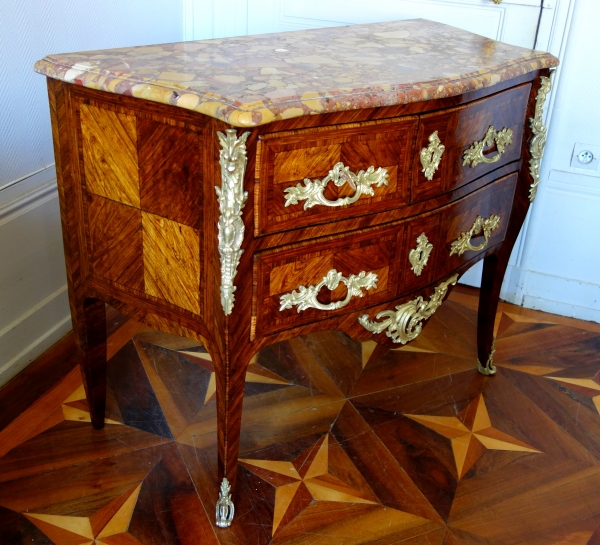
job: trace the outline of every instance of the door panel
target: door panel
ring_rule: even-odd
[[[248,34],[252,34],[296,30],[301,29],[417,18],[424,18],[454,26],[495,39],[526,47],[532,47],[539,11],[540,0],[503,0],[501,4],[496,4],[491,0],[374,0],[367,2],[363,0],[331,0],[324,2],[317,0],[248,0]],[[552,10],[553,2],[545,0],[545,10]]]

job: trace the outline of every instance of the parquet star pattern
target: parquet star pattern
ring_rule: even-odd
[[[35,524],[38,528],[58,545],[110,545],[111,537],[118,536],[122,542],[127,534],[129,544],[140,543],[134,537],[127,533],[130,520],[137,501],[141,485],[139,485],[114,500],[89,517],[83,517],[28,513],[24,513],[25,517]]]
[[[266,460],[240,459],[241,464],[255,474],[276,486],[273,522],[273,535],[284,519],[289,522],[314,500],[347,503],[377,503],[377,499],[364,479],[348,459],[343,460],[348,483],[335,476],[335,468],[329,466],[330,453],[329,448],[330,437],[328,433],[316,443],[304,451],[291,462]],[[360,483],[356,489],[351,483],[353,481]]]
[[[546,377],[549,379],[557,382],[563,385],[566,389],[580,394],[584,396],[589,397],[600,414],[600,372],[593,377],[589,378],[550,377]]]
[[[475,369],[476,298],[471,291],[459,287],[438,310],[415,343],[390,351],[370,342],[359,343],[338,332],[321,332],[274,345],[255,355],[247,376],[234,526],[225,530],[213,528],[214,502],[217,496],[214,368],[208,352],[196,342],[158,333],[109,311],[110,328],[106,429],[93,431],[79,371],[74,370],[0,433],[0,544],[70,545],[223,544],[334,544],[401,543],[410,545],[507,544],[600,544],[600,326],[501,304],[496,325],[496,378],[483,377]]]
[[[535,449],[493,427],[482,395],[481,394],[472,402],[456,417],[405,414],[407,417],[431,429],[441,435],[451,440],[452,448],[459,478],[463,477],[483,455],[486,449],[495,450],[530,452],[540,452]]]

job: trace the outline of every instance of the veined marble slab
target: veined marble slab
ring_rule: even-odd
[[[559,61],[551,54],[509,45],[449,26],[421,19],[219,39],[51,55],[37,62],[34,70],[49,77],[90,88],[151,100],[200,112],[238,127],[251,127],[279,120],[315,114],[409,103],[451,96],[486,87],[535,70],[556,66]]]

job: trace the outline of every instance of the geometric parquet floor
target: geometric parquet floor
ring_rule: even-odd
[[[496,376],[489,378],[477,373],[475,348],[476,292],[459,287],[431,318],[418,340],[405,347],[385,352],[371,342],[359,343],[338,332],[317,333],[280,343],[258,353],[249,367],[245,393],[235,521],[229,530],[213,527],[217,493],[214,379],[210,357],[197,342],[158,333],[111,312],[109,344],[109,387],[107,421],[104,431],[92,430],[79,372],[75,369],[0,433],[0,544],[112,545],[403,544],[408,545],[545,544],[600,545],[600,326],[501,304],[497,321]]]

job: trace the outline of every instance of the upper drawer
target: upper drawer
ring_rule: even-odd
[[[413,165],[412,202],[419,202],[453,190],[497,168],[520,158],[526,110],[532,84],[526,84],[460,107],[421,116]],[[424,172],[426,167],[435,163],[439,158],[439,165],[436,170],[433,165],[428,172]],[[445,148],[441,153],[440,145]]]
[[[373,213],[405,205],[409,200],[410,159],[418,122],[416,116],[390,120],[348,124],[330,127],[266,134],[260,137],[257,156],[257,194],[255,214],[256,236]]]

